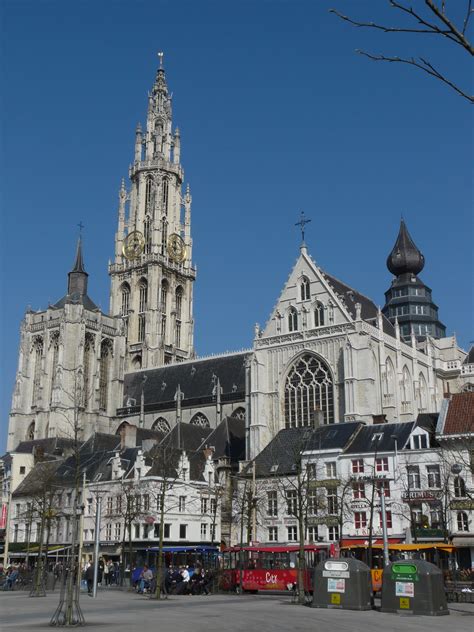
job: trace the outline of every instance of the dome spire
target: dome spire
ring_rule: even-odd
[[[408,273],[416,275],[423,269],[425,262],[424,257],[413,241],[409,233],[403,218],[401,218],[399,233],[397,239],[393,248],[387,259],[387,267],[391,273],[397,276]]]

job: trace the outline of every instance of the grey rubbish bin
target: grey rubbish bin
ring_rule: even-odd
[[[428,615],[433,616],[449,614],[445,592],[442,572],[437,566],[423,560],[405,560],[391,563],[384,571],[382,590],[381,612],[390,612],[419,615]]]
[[[332,558],[318,564],[314,572],[314,583],[312,607],[348,609],[353,610],[371,610],[371,579],[369,567],[361,561],[351,558]]]

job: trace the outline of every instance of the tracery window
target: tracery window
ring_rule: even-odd
[[[152,426],[152,430],[159,432],[165,433],[169,432],[170,428],[170,425],[166,419],[162,417],[158,417],[155,421]]]
[[[169,187],[169,182],[167,178],[163,178],[162,192],[163,213],[166,215],[168,211]]]
[[[35,356],[34,364],[33,387],[33,391],[32,406],[38,405],[40,397],[41,381],[42,367],[43,345],[43,338],[37,338],[34,344],[34,358]]]
[[[419,400],[418,405],[420,411],[426,411],[427,409],[428,393],[427,384],[423,374],[421,372],[419,375],[419,389],[418,396]]]
[[[200,413],[196,413],[193,417],[190,422],[193,426],[194,425],[202,427],[210,427],[210,424],[208,419],[204,414]]]
[[[295,331],[297,331],[298,327],[298,317],[296,309],[292,307],[289,311],[288,314],[288,328],[290,332]]]
[[[91,396],[92,386],[92,375],[94,351],[94,337],[90,334],[86,334],[84,352],[84,381],[83,400],[83,404],[86,409]]]
[[[130,287],[127,283],[123,283],[121,287],[121,315],[124,316],[128,315],[129,310],[130,298]]]
[[[151,252],[151,220],[149,216],[147,216],[144,222],[144,233],[145,249],[145,253],[148,254]]]
[[[162,240],[161,245],[161,254],[164,255],[166,251],[167,237],[168,226],[167,221],[165,217],[162,218],[161,227]]]
[[[152,203],[154,195],[154,187],[153,180],[152,176],[148,176],[146,180],[145,193],[145,209],[146,213],[152,213],[153,209],[153,205]]]
[[[315,411],[319,409],[323,412],[324,424],[334,423],[334,408],[333,381],[329,370],[325,363],[312,355],[306,354],[295,361],[288,374],[285,384],[285,427],[291,427],[308,426],[313,424]]]
[[[301,301],[309,300],[310,298],[310,283],[308,279],[309,278],[303,277],[303,278],[300,285]]]
[[[403,369],[402,376],[401,390],[402,400],[402,408],[405,404],[406,407],[412,400],[411,393],[411,386],[412,388],[410,372],[405,364]]]
[[[138,341],[142,343],[145,339],[145,314],[143,313],[138,315]]]
[[[316,304],[314,311],[314,323],[315,327],[319,327],[324,325],[324,307],[322,303],[318,301]]]
[[[175,295],[176,301],[176,317],[177,319],[181,319],[182,304],[183,293],[183,289],[181,286],[177,286]]]
[[[236,418],[241,420],[245,420],[245,410],[243,407],[239,407],[232,412],[231,417]]]
[[[50,403],[52,402],[53,392],[56,385],[56,375],[58,366],[59,348],[59,336],[55,335],[52,341],[52,349],[51,368],[51,372],[50,376],[51,378],[50,399]]]
[[[111,341],[107,339],[102,342],[101,347],[99,366],[99,406],[100,410],[107,410],[109,383],[109,378],[112,355],[112,345]]]
[[[139,313],[145,312],[147,308],[148,290],[148,285],[146,279],[141,279],[139,286]]]

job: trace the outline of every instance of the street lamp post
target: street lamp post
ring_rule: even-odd
[[[95,529],[94,552],[94,565],[93,588],[92,597],[95,598],[97,597],[98,569],[99,567],[99,556],[100,534],[101,515],[102,499],[102,492],[95,492],[96,498],[96,508]]]

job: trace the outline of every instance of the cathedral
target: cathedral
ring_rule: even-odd
[[[84,441],[97,432],[115,435],[127,425],[164,433],[183,423],[213,430],[226,418],[236,418],[245,424],[246,460],[253,459],[282,428],[350,422],[375,423],[413,421],[421,413],[438,413],[445,394],[473,389],[473,376],[462,368],[467,356],[452,337],[447,337],[430,290],[418,276],[426,262],[403,221],[386,265],[394,276],[381,311],[373,301],[317,266],[303,240],[289,275],[263,329],[256,325],[252,349],[198,359],[194,351],[193,286],[196,276],[191,228],[192,195],[181,164],[181,139],[179,129],[173,126],[171,99],[161,59],[148,100],[146,127],[135,130],[134,157],[129,173],[129,182],[120,186],[113,261],[109,263],[110,289],[109,314],[103,313],[88,294],[88,281],[81,238],[68,279],[66,295],[43,311],[28,311],[22,321],[18,367],[9,422],[8,451],[12,451],[21,441],[75,436]]]

